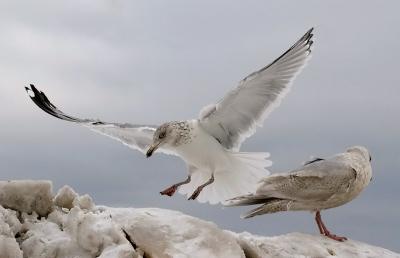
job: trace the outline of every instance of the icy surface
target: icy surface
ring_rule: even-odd
[[[34,211],[40,215],[43,216],[47,215],[50,211],[53,204],[52,199],[52,185],[50,181],[40,181],[23,180],[19,181],[0,181],[0,203],[3,207],[11,209],[29,213]]]
[[[74,206],[73,203],[74,199],[78,197],[78,194],[69,186],[66,185],[59,189],[59,190],[57,194],[54,199],[54,203],[56,206],[65,208],[70,209]]]
[[[226,232],[221,230],[213,223],[207,222],[175,211],[152,208],[144,209],[109,209],[104,212],[112,215],[113,220],[124,227],[124,229],[141,249],[151,257],[228,257],[232,258],[239,257],[245,257],[241,248],[234,237]]]
[[[211,257],[247,258],[274,257],[400,257],[400,255],[385,249],[352,240],[340,243],[321,236],[296,233],[273,237],[254,236],[248,233],[235,233],[219,229],[214,223],[208,222],[174,211],[152,208],[139,209],[127,208],[110,208],[102,206],[96,206],[89,195],[80,196],[71,188],[65,185],[53,199],[51,191],[51,183],[46,181],[0,182],[0,258],[18,258],[22,257],[37,258],[41,257],[76,258],[98,257],[103,258],[118,258]]]
[[[292,233],[284,235],[271,237],[256,236],[246,232],[241,234],[231,233],[237,237],[239,243],[245,252],[247,257],[260,258],[274,257],[279,258],[293,257],[299,255],[295,257],[363,257],[367,258],[378,257],[382,258],[387,257],[400,257],[400,255],[392,252],[388,250],[352,240],[341,242],[335,241],[328,238],[317,235],[312,235],[300,233]]]
[[[17,258],[22,257],[22,253],[16,240],[15,236],[21,229],[21,224],[17,217],[17,213],[11,210],[5,209],[0,205],[0,258]]]

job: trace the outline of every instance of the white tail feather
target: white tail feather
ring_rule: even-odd
[[[227,164],[226,169],[222,171],[216,171],[214,174],[214,182],[211,184],[205,187],[197,198],[198,202],[208,202],[211,204],[215,204],[223,202],[226,200],[245,194],[253,193],[257,187],[259,180],[268,175],[269,175],[269,171],[264,168],[271,166],[272,162],[266,159],[269,157],[269,153],[234,152],[230,152],[232,159],[231,164]],[[195,191],[197,187],[209,180],[211,176],[211,171],[206,171],[198,169],[191,174],[191,181],[189,184],[183,185],[179,188],[179,193],[189,196]]]

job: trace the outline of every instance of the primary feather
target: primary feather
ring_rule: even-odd
[[[220,141],[222,145],[229,149],[238,150],[243,140],[251,135],[255,132],[256,126],[261,126],[266,117],[275,107],[279,106],[282,99],[289,90],[292,82],[296,76],[305,65],[310,56],[313,33],[311,29],[282,55],[270,64],[260,70],[249,75],[240,82],[238,87],[226,94],[224,98],[216,104],[207,106],[201,111],[200,120],[204,128],[212,135]]]
[[[269,65],[258,71],[251,74],[241,81],[238,87],[230,92],[217,104],[208,106],[202,109],[199,119],[167,122],[160,126],[142,125],[122,123],[111,123],[93,119],[81,119],[66,114],[53,105],[44,93],[37,90],[33,84],[25,88],[34,103],[45,112],[57,118],[75,123],[117,140],[133,149],[138,150],[150,157],[155,150],[159,150],[164,153],[178,155],[188,164],[191,181],[179,186],[180,193],[188,195],[191,200],[195,190],[206,182],[211,182],[196,198],[201,202],[217,203],[241,194],[245,194],[254,191],[258,181],[269,173],[266,167],[270,166],[269,153],[249,153],[237,152],[243,139],[251,135],[255,130],[256,125],[261,125],[266,115],[276,107],[287,92],[292,81],[304,65],[310,56],[312,41],[312,28],[307,33],[282,55]],[[167,192],[172,191],[169,187]],[[210,181],[211,177],[216,179]]]
[[[71,116],[66,114],[60,110],[53,104],[50,101],[44,93],[36,89],[31,83],[30,87],[25,88],[33,102],[40,108],[47,113],[62,120],[70,121],[88,128],[94,131],[119,141],[124,144],[133,149],[141,151],[143,154],[146,150],[146,147],[151,144],[156,127],[149,125],[138,125],[126,123],[111,123],[93,119],[83,119]]]

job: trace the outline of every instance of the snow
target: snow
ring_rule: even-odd
[[[19,246],[14,236],[21,230],[21,224],[17,218],[17,212],[13,211],[14,210],[5,209],[0,205],[0,258],[13,258],[22,257],[22,253],[19,248]]]
[[[237,237],[239,243],[242,247],[248,257],[257,258],[264,258],[273,257],[280,258],[293,257],[295,253],[299,255],[295,257],[328,257],[332,256],[341,257],[366,257],[364,258],[378,257],[382,258],[387,257],[400,257],[400,254],[396,254],[388,250],[352,240],[341,242],[335,241],[328,238],[317,235],[312,235],[300,233],[290,233],[285,235],[270,237],[256,236],[246,232],[238,234],[233,232],[232,234]]]
[[[219,229],[215,224],[175,211],[153,208],[111,208],[103,206],[96,206],[89,195],[80,196],[69,186],[62,187],[54,198],[51,192],[51,183],[47,181],[0,181],[0,258],[20,258],[24,257],[35,258],[44,257],[73,258],[77,257],[84,258],[98,257],[103,258],[141,258],[146,257],[159,258],[213,257],[246,258],[275,257],[400,257],[400,255],[385,249],[352,240],[340,243],[321,236],[296,233],[272,237],[255,236],[248,233],[236,233]]]
[[[117,209],[108,209],[106,213],[110,214],[114,221],[123,226],[125,230],[142,250],[151,257],[189,257],[221,257],[229,257],[233,258],[238,257],[244,257],[244,253],[234,237],[228,233],[221,230],[213,223],[204,221],[175,211],[154,208],[138,209]]]
[[[0,257],[5,258],[22,258],[22,252],[19,248],[18,244],[15,239],[3,237],[4,236],[0,236]]]
[[[53,205],[52,198],[52,183],[49,181],[40,181],[23,180],[19,181],[0,181],[0,203],[3,207],[12,209],[17,210],[23,212],[30,213],[34,211],[40,215],[43,216],[47,215],[50,211]]]
[[[73,202],[76,197],[78,197],[78,194],[69,186],[66,185],[59,189],[59,190],[57,194],[54,199],[54,203],[56,206],[65,208],[70,209],[73,207],[74,207]]]
[[[76,197],[73,202],[73,206],[75,207],[79,207],[82,209],[91,210],[95,208],[95,205],[92,199],[89,195],[85,194],[86,195]]]

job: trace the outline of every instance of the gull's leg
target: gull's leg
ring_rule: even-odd
[[[214,174],[212,174],[210,179],[205,183],[199,186],[188,199],[189,200],[195,200],[201,192],[205,186],[209,185],[214,182]]]
[[[317,211],[315,215],[315,219],[320,232],[320,234],[322,234],[323,236],[324,232],[323,228],[321,224],[322,220],[321,221],[320,211]]]
[[[178,187],[182,185],[187,184],[191,181],[191,175],[189,175],[186,180],[179,182],[160,192],[161,195],[165,195],[170,196],[174,195],[174,194],[178,188]]]
[[[331,234],[330,232],[324,224],[321,217],[320,212],[321,211],[317,211],[316,214],[315,218],[321,234],[325,235],[325,236],[334,240],[342,242],[346,240],[348,239],[345,237],[338,236],[334,234]]]

